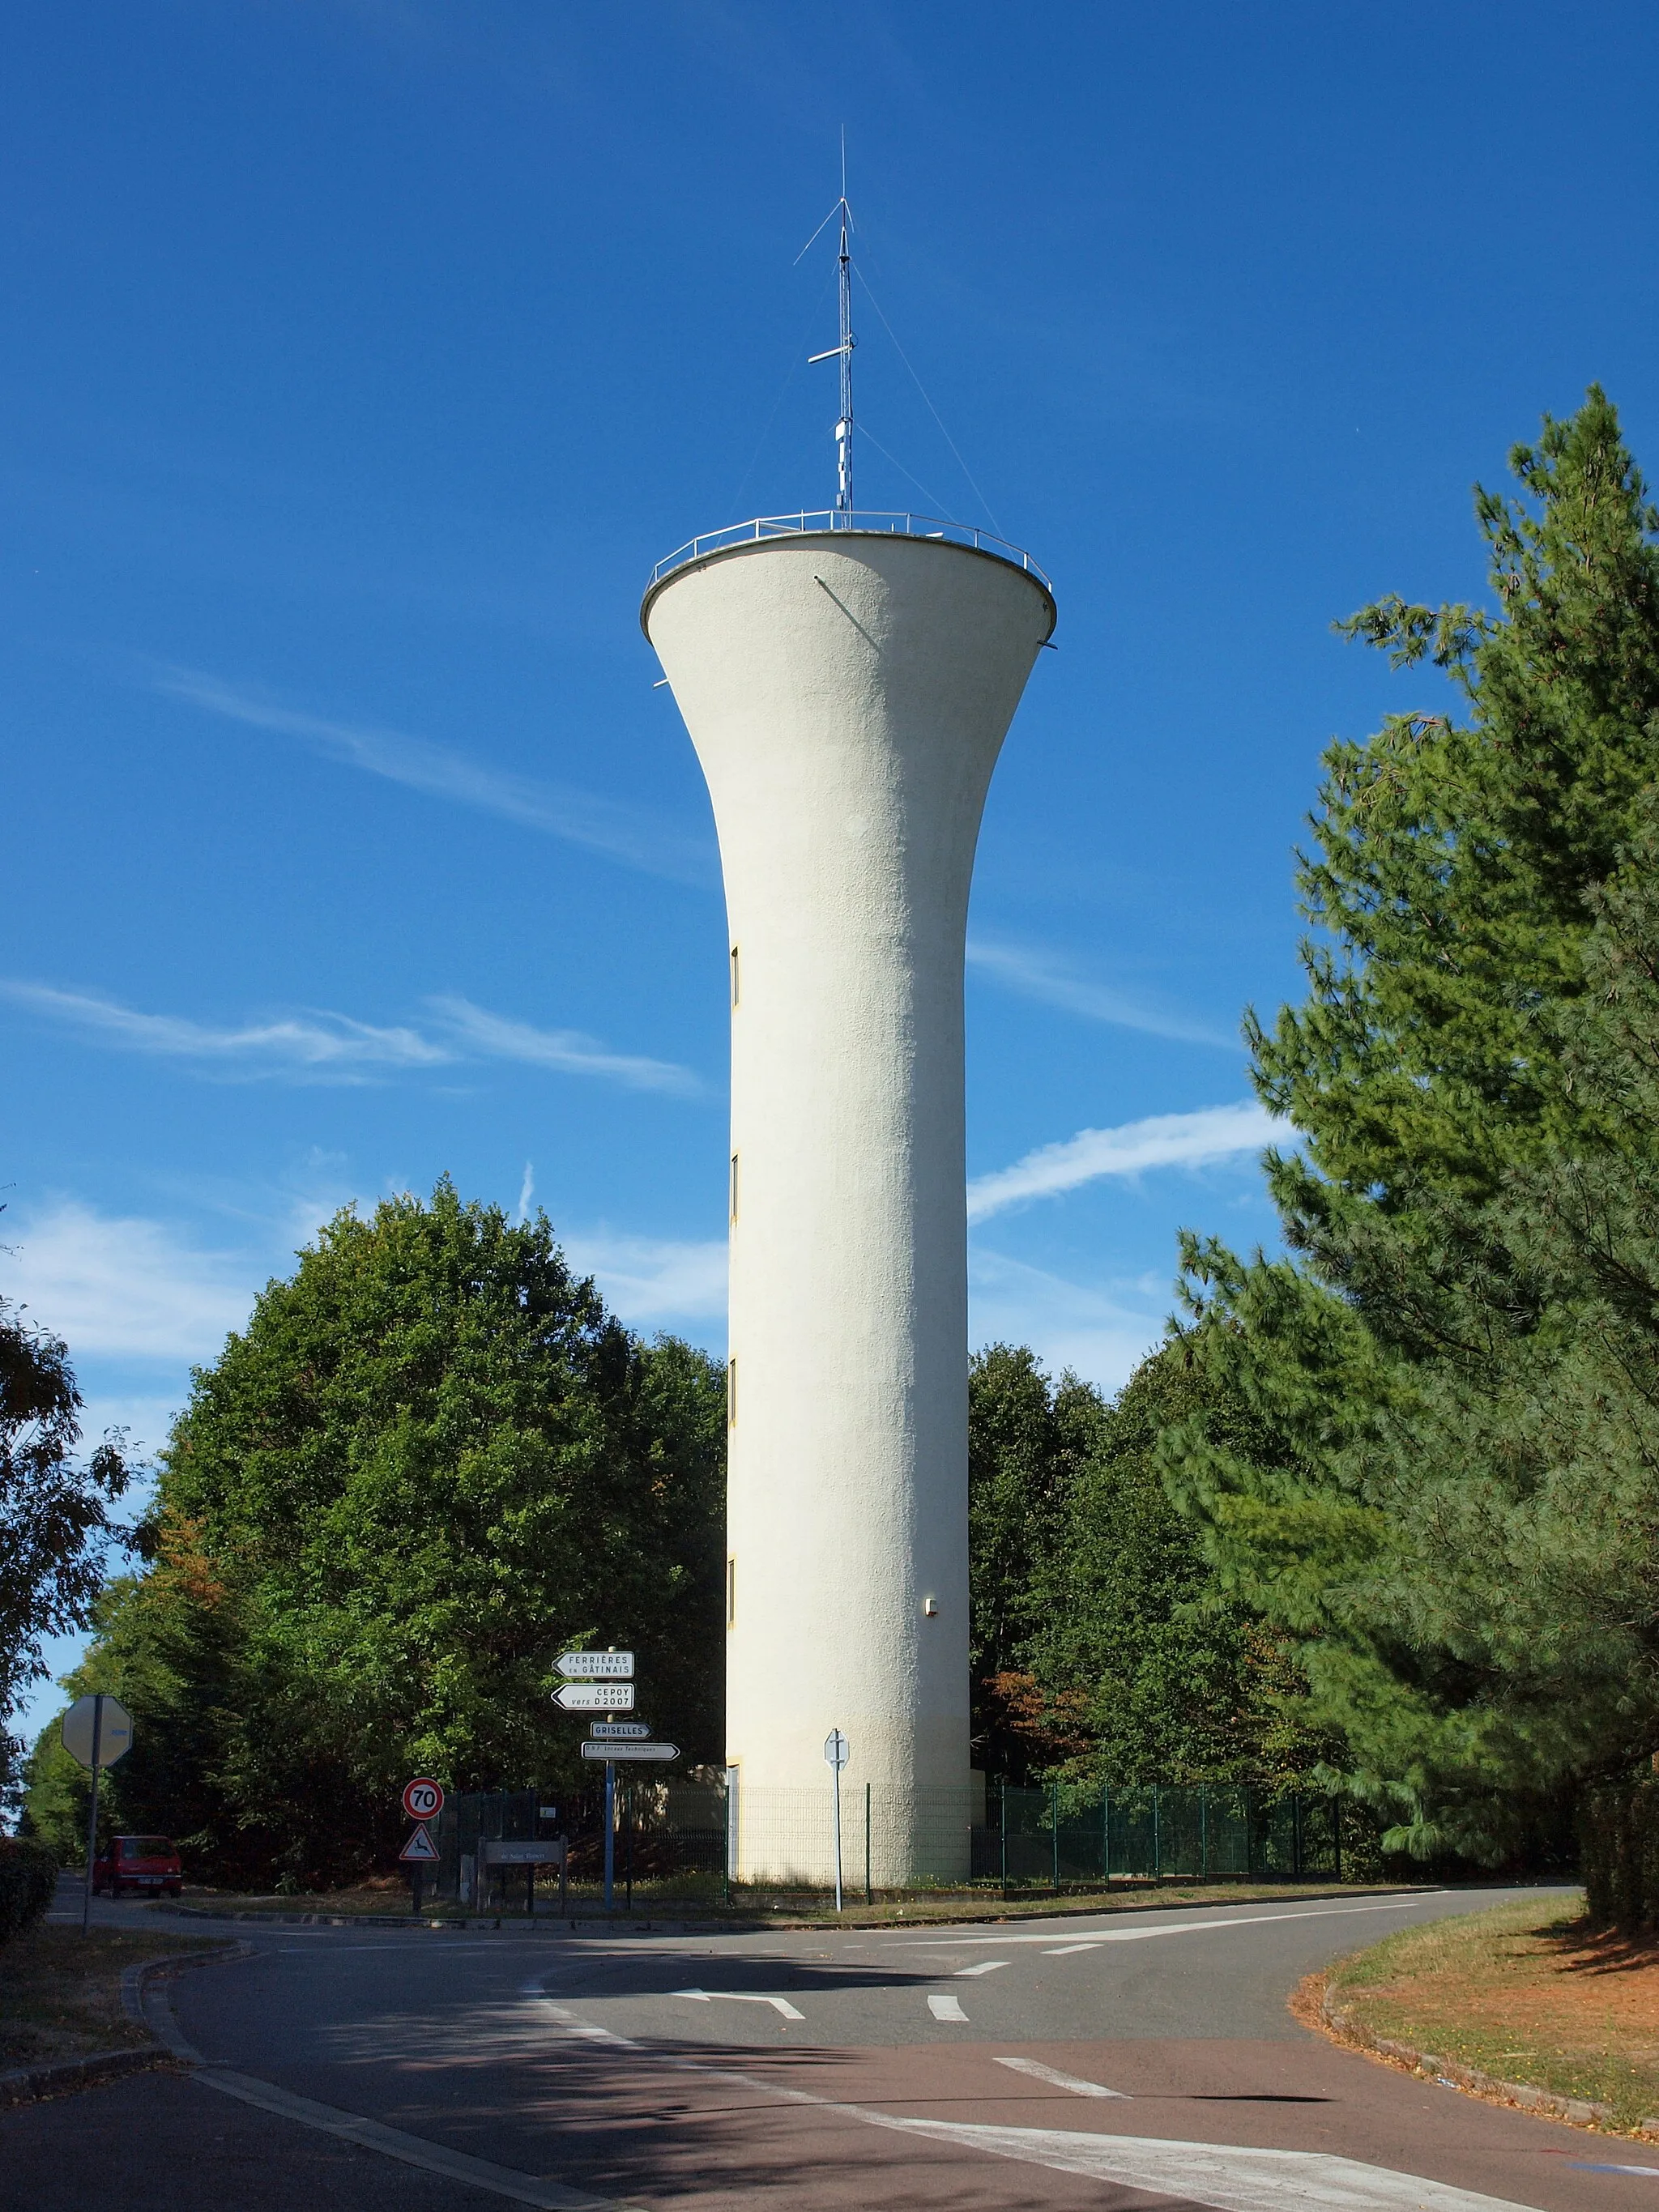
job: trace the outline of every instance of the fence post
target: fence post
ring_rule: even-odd
[[[1000,1870],[1001,1895],[1006,1901],[1007,1894],[1007,1870],[1006,1782],[1005,1777],[999,1781],[1000,1802]]]
[[[866,1780],[864,1790],[865,1899],[867,1906],[873,1902],[872,1878],[872,1784]]]
[[[1200,1785],[1200,1882],[1208,1881],[1208,1796],[1206,1785]]]
[[[1102,1787],[1102,1859],[1103,1887],[1109,1887],[1110,1879],[1109,1784],[1103,1782]]]
[[[1291,1802],[1292,1826],[1292,1879],[1300,1881],[1303,1873],[1303,1838],[1301,1809],[1301,1796],[1298,1791],[1292,1793]]]
[[[1161,1878],[1160,1788],[1155,1784],[1152,1787],[1152,1838],[1153,1875],[1155,1880]]]
[[[1058,1894],[1060,1887],[1060,1863],[1059,1796],[1057,1781],[1051,1783],[1051,1803],[1052,1884],[1054,1893]]]
[[[1340,1884],[1342,1880],[1340,1819],[1341,1802],[1340,1794],[1334,1792],[1332,1796],[1332,1819],[1334,1862],[1334,1880]]]
[[[726,1767],[726,1855],[723,1881],[723,1901],[730,1905],[732,1882],[737,1878],[738,1869],[740,1771],[735,1765]]]

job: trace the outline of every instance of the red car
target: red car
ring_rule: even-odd
[[[131,1889],[179,1897],[182,1887],[182,1869],[176,1846],[169,1838],[155,1836],[119,1836],[113,1838],[107,1850],[94,1861],[93,1883],[94,1893],[106,1888],[117,1899]]]

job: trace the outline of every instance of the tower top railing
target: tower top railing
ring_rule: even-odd
[[[708,554],[752,541],[830,532],[901,535],[958,544],[988,554],[1026,571],[1052,594],[1052,580],[1027,552],[994,534],[975,527],[916,514],[827,509],[785,515],[757,517],[692,539],[655,564],[647,588],[653,587],[669,574]]]

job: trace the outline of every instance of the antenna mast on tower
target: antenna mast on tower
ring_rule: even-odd
[[[837,491],[834,514],[851,519],[854,507],[853,478],[853,425],[852,354],[856,342],[851,327],[851,273],[849,236],[853,223],[846,193],[845,131],[842,140],[842,192],[837,204],[825,222],[840,217],[839,268],[839,342],[837,346],[809,357],[809,364],[839,356],[840,415],[836,428],[837,458]]]

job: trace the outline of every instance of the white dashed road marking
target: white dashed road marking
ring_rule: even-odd
[[[1241,2148],[1235,2146],[918,2119],[821,2096],[752,2075],[656,2052],[548,2003],[548,2014],[568,2034],[632,2052],[648,2063],[732,2083],[787,2103],[829,2111],[872,2127],[978,2150],[989,2154],[1169,2196],[1185,2196],[1223,2212],[1535,2212],[1535,2208],[1329,2154]]]
[[[950,2022],[965,2023],[968,2018],[958,1999],[951,1994],[931,1994],[927,1999],[929,2009],[936,2020]]]
[[[994,2062],[1005,2067],[1073,2094],[1091,2098],[1128,2100],[1126,2094],[1099,2084],[1071,2075],[1037,2061],[1018,2057],[999,2056]]]
[[[1006,1966],[1012,1962],[1003,1960],[989,1960],[956,1971],[956,1978],[969,1978],[981,1976]]]
[[[1196,1918],[1172,1925],[1091,1930],[1089,1948],[1099,1943],[1132,1942],[1189,1934],[1224,1932],[1231,1929],[1307,1917],[1349,1916],[1361,1913],[1407,1910],[1448,1893],[1419,1893],[1384,1903],[1359,1905],[1323,1906],[1247,1915],[1239,1913],[1227,1918]],[[1050,1929],[1040,1934],[1021,1935],[1006,1933],[987,1937],[907,1938],[890,1944],[889,1948],[961,1948],[1021,1944],[1052,1944],[1057,1930]]]

